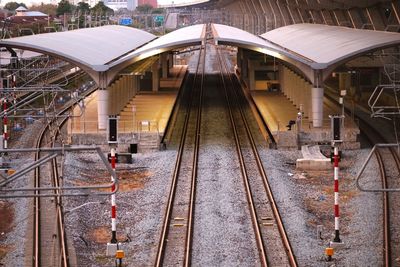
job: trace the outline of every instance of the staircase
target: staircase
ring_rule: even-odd
[[[140,153],[147,152],[151,152],[158,151],[159,149],[160,144],[158,143],[160,142],[159,138],[160,138],[158,133],[156,132],[140,132],[139,135],[138,149]]]

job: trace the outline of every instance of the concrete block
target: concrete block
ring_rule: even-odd
[[[297,159],[296,162],[296,169],[300,170],[311,171],[319,171],[328,170],[332,169],[331,159]]]
[[[325,157],[320,151],[319,146],[315,145],[312,146],[304,145],[301,150],[302,150],[303,159],[297,159],[296,162],[296,168],[299,170],[315,171],[328,170],[332,168],[331,160],[330,159]]]

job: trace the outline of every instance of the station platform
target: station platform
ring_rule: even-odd
[[[119,113],[118,129],[119,133],[154,132],[161,134],[163,133],[173,108],[177,96],[184,79],[188,67],[184,65],[175,65],[170,71],[170,76],[160,80],[160,88],[158,92],[146,91],[139,91],[127,104],[123,110]],[[69,135],[94,134],[105,134],[105,130],[99,130],[98,127],[97,105],[98,95],[96,91],[82,103],[74,108],[73,113],[73,117],[69,120],[68,131]]]
[[[287,127],[290,120],[296,121],[298,110],[296,106],[281,92],[272,92],[264,90],[252,90],[251,94],[263,118],[266,122],[274,137],[277,143],[278,147],[298,147],[303,144],[322,143],[330,142],[331,136],[331,123],[329,115],[342,113],[341,109],[324,99],[324,114],[323,127],[319,128],[314,128],[311,121],[306,117],[302,119],[300,133],[298,133],[298,128],[296,124],[292,125],[291,130]],[[359,133],[359,129],[356,123],[350,117],[345,116],[343,132],[344,145],[346,148],[353,149],[359,148],[359,144],[357,141],[357,136]]]

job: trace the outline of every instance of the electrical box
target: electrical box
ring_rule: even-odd
[[[118,137],[118,118],[115,116],[109,116],[108,131],[108,142],[109,144],[113,143],[117,143],[118,141]]]
[[[331,120],[332,139],[333,142],[342,142],[341,135],[341,128],[343,116],[337,115],[332,115],[334,116],[330,116]]]

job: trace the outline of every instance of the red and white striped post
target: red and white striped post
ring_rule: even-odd
[[[116,198],[115,193],[113,194],[111,194],[111,223],[112,235],[111,242],[112,244],[116,244],[117,243],[116,230]],[[111,148],[111,166],[114,172],[115,172],[116,158],[115,148]],[[112,175],[111,178],[112,183],[115,183],[115,181],[114,177]],[[115,190],[115,184],[112,187],[112,192],[116,191]]]
[[[337,145],[335,143],[334,148],[334,204],[335,224],[335,236],[333,242],[335,242],[340,243],[341,241],[339,231],[339,221],[340,217],[339,210],[339,149]]]
[[[335,116],[330,116],[331,120],[332,136],[332,144],[334,152],[333,151],[334,174],[334,212],[335,220],[334,224],[335,228],[335,235],[332,243],[339,245],[341,243],[339,227],[340,218],[339,207],[339,160],[340,162],[339,147],[342,142],[343,142],[341,138],[341,131],[342,121],[344,117],[343,115],[333,115]]]

